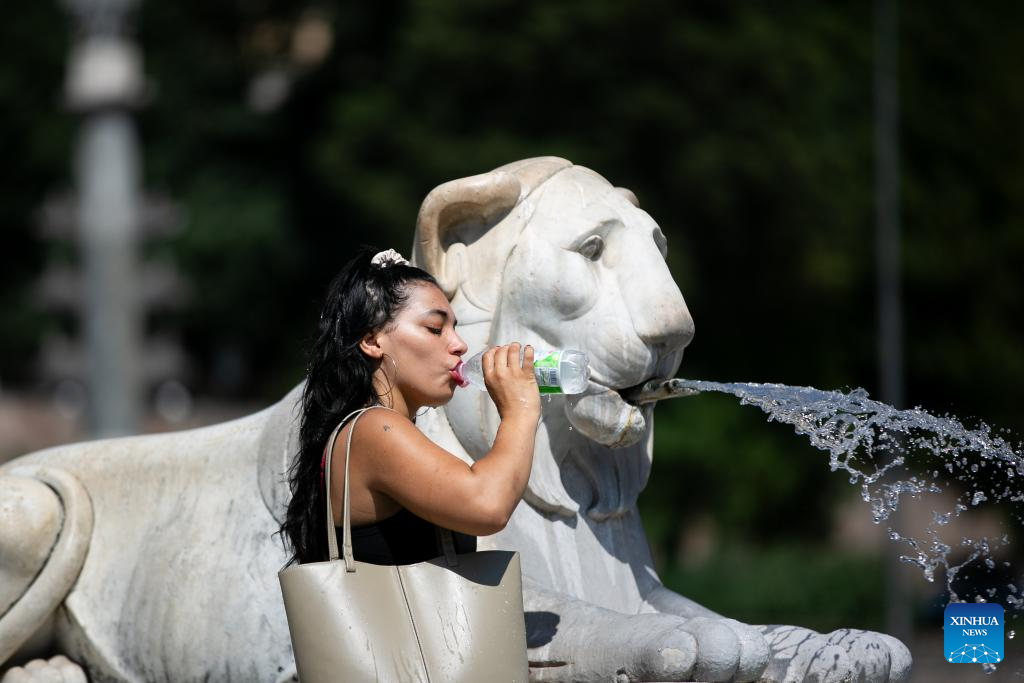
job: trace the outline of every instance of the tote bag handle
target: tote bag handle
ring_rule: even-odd
[[[345,472],[343,488],[343,529],[342,550],[347,573],[355,573],[356,567],[352,552],[349,489],[349,467],[351,442],[356,423],[362,414],[375,407],[390,409],[383,406],[370,406],[353,411],[341,420],[328,439],[324,452],[325,466],[326,526],[330,561],[338,561],[339,555],[336,534],[333,522],[333,510],[330,492],[331,478],[331,465],[334,445],[340,431],[348,420],[355,416],[346,439],[345,462]],[[454,541],[450,531],[436,526],[448,567],[459,566],[454,547]]]

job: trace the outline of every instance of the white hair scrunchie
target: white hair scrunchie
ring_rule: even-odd
[[[388,249],[378,253],[372,257],[371,264],[384,268],[394,265],[408,265],[409,261],[402,257],[398,252],[393,249]]]

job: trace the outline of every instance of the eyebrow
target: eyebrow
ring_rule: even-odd
[[[426,316],[434,314],[440,315],[443,319],[448,320],[448,313],[440,309],[432,309],[427,311],[425,315]],[[454,319],[453,326],[454,327],[458,325],[457,319]]]

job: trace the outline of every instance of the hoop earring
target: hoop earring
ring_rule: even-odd
[[[383,353],[382,358],[388,358],[392,363],[394,371],[395,381],[397,381],[399,371],[398,368],[397,363],[393,357],[386,353]]]
[[[394,405],[393,393],[394,383],[397,379],[398,375],[398,369],[397,362],[388,354],[384,353],[381,360],[385,357],[391,360],[394,370],[394,380],[387,377],[386,373],[382,373],[387,380],[388,384],[386,391],[379,396],[380,399],[387,395],[389,405],[385,407],[393,409]],[[380,405],[384,405],[382,400]]]

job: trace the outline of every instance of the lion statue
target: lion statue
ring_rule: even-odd
[[[521,551],[531,681],[847,681],[894,682],[907,680],[912,659],[901,642],[883,634],[846,629],[823,635],[794,626],[750,626],[722,616],[664,587],[656,575],[635,502],[650,475],[654,404],[632,405],[621,394],[649,380],[674,377],[695,328],[684,300],[665,263],[666,238],[632,193],[562,158],[528,159],[439,186],[425,198],[417,222],[412,261],[434,274],[453,306],[470,349],[512,340],[553,348],[581,348],[591,357],[592,384],[582,395],[546,398],[527,495],[506,529],[479,544]],[[28,681],[289,681],[296,675],[276,574],[287,558],[276,532],[290,495],[284,475],[296,450],[300,385],[271,408],[239,420],[192,431],[73,444],[24,456],[0,467],[0,662],[42,657],[8,670],[1,683]],[[447,406],[421,414],[416,423],[434,441],[469,462],[485,453],[497,429],[498,415],[484,392],[460,391]]]

